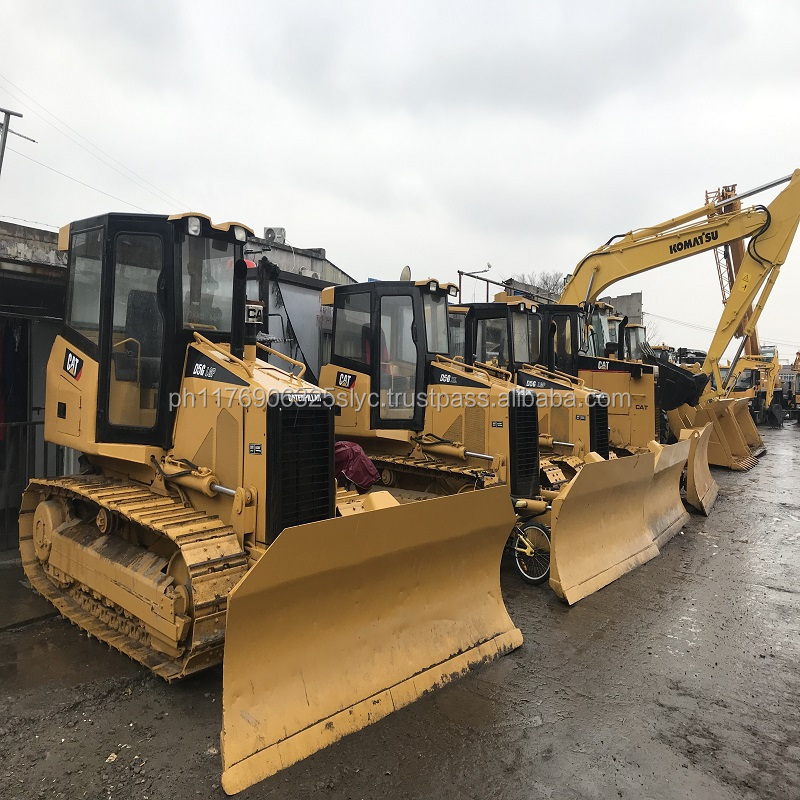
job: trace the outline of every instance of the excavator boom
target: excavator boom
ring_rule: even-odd
[[[719,405],[715,399],[724,394],[719,361],[738,331],[745,337],[734,361],[738,359],[748,337],[752,334],[777,279],[800,222],[800,169],[792,175],[736,197],[728,197],[651,227],[633,231],[587,255],[576,267],[566,285],[559,303],[593,305],[601,293],[617,281],[751,236],[701,371],[711,378],[696,407],[684,406],[669,412],[671,430],[677,437],[685,427],[701,427],[710,422],[713,426],[708,450],[711,463],[735,469],[748,469],[756,463],[755,458],[766,450],[755,426],[741,401]],[[789,182],[768,206],[737,208],[737,202],[762,190]]]

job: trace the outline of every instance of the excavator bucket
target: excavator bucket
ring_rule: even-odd
[[[522,636],[509,617],[500,592],[500,565],[503,548],[515,522],[508,487],[498,487],[453,496],[420,501],[285,529],[229,596],[223,676],[222,785],[227,794],[238,792],[404,706],[475,667],[522,645]]]
[[[655,463],[652,487],[646,499],[645,518],[649,522],[655,544],[660,549],[674,536],[689,519],[689,515],[683,504],[680,491],[681,475],[688,459],[691,445],[690,441],[683,441],[670,445],[662,445],[654,441],[649,442],[648,448],[655,454]]]
[[[552,502],[551,521],[551,559],[550,585],[559,597],[572,604],[605,586],[658,554],[649,519],[644,518],[653,481],[656,454],[647,452],[606,461],[593,453],[589,454],[583,467]]]
[[[763,440],[757,428],[749,409],[749,402],[747,398],[736,399],[731,401],[734,416],[750,449],[751,456],[756,457],[761,455],[766,452]]]
[[[708,447],[713,429],[713,424],[709,423],[701,428],[687,428],[680,431],[681,441],[687,440],[691,443],[687,465],[686,496],[686,502],[694,508],[707,516],[714,504],[718,493],[719,487],[710,472],[708,464]]]
[[[717,399],[701,407],[683,406],[668,413],[671,431],[679,438],[682,430],[712,424],[712,430],[707,449],[709,464],[739,471],[748,470],[755,466],[758,462],[749,445],[734,413],[735,404],[740,401],[732,399]]]

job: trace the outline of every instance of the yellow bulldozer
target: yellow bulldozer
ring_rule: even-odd
[[[628,449],[615,449],[610,439],[610,413],[632,413],[635,399],[626,394],[612,395],[587,387],[582,379],[554,369],[557,358],[567,369],[566,353],[573,343],[562,335],[570,326],[559,325],[551,319],[548,334],[543,336],[543,314],[531,299],[499,292],[491,303],[476,303],[454,308],[451,314],[451,324],[462,328],[462,354],[469,365],[497,364],[512,374],[517,385],[535,390],[546,401],[540,409],[540,429],[549,435],[540,451],[543,480],[566,458],[577,460],[589,450],[606,458],[633,457],[635,461],[625,461],[628,475],[623,475],[621,464],[617,490],[625,495],[639,490],[646,496],[644,522],[659,549],[689,520],[680,495],[681,476],[689,454],[690,441],[662,446],[652,435],[647,447],[635,452]],[[625,547],[626,536],[636,536],[636,528],[621,515],[617,522],[616,540],[620,549]],[[649,476],[638,464],[653,459],[653,472]],[[579,325],[572,325],[577,334]]]
[[[708,448],[709,463],[735,470],[752,468],[765,448],[748,411],[746,400],[723,398],[710,386],[723,387],[719,363],[728,345],[739,332],[744,338],[733,362],[738,358],[770,294],[792,242],[800,219],[800,170],[790,175],[734,197],[726,197],[659,224],[614,237],[581,260],[566,283],[559,302],[567,306],[586,309],[589,314],[599,296],[616,281],[749,237],[740,269],[733,283],[708,354],[698,373],[696,385],[686,384],[686,372],[677,368],[675,373],[659,363],[659,380],[664,379],[667,385],[659,387],[659,403],[668,413],[671,432],[677,439],[693,429],[713,425]],[[582,357],[579,372],[610,373],[616,365],[599,353]],[[785,183],[789,183],[770,204],[741,208],[739,201]],[[655,397],[655,390],[644,384],[640,394]]]
[[[55,342],[47,366],[45,437],[81,453],[79,474],[31,481],[21,501],[20,548],[26,577],[66,618],[170,681],[223,662],[222,786],[235,793],[521,644],[523,638],[505,610],[499,584],[500,558],[514,518],[507,484],[470,495],[399,504],[389,493],[337,490],[334,468],[334,410],[331,396],[303,380],[295,362],[271,365],[277,354],[256,342],[264,307],[247,300],[243,244],[250,230],[236,222],[216,225],[200,213],[174,216],[107,214],[71,224],[60,231],[59,246],[68,250],[68,287],[65,329]]]
[[[659,553],[651,517],[645,515],[645,498],[653,481],[655,453],[648,452],[627,460],[608,459],[606,407],[599,394],[566,379],[562,394],[571,396],[564,418],[574,417],[569,439],[539,432],[539,413],[551,414],[547,393],[516,384],[510,371],[488,363],[468,364],[452,350],[447,302],[457,288],[434,280],[378,282],[324,288],[321,301],[333,311],[333,342],[330,362],[321,368],[320,385],[334,395],[337,404],[336,435],[359,443],[381,471],[383,485],[399,497],[408,492],[439,494],[461,493],[500,483],[509,485],[518,519],[512,538],[519,573],[532,584],[547,580],[558,595],[572,604]]]

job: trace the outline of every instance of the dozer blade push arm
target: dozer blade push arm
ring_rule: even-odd
[[[749,207],[736,212],[719,213],[719,205],[711,203],[654,226],[633,231],[587,255],[574,270],[561,295],[559,304],[568,305],[594,302],[612,284],[623,279],[749,236],[759,231],[768,223],[772,232],[774,225],[783,230],[783,223],[792,218],[796,228],[798,209],[797,193],[800,182],[800,171],[795,171],[789,180],[789,184],[766,210],[763,206]],[[766,242],[766,235],[759,240]]]

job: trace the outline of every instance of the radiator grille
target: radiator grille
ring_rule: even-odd
[[[512,393],[509,404],[510,486],[512,496],[531,498],[539,495],[539,438],[538,409],[534,401],[535,397],[532,393]],[[527,396],[527,402],[521,399]]]
[[[608,405],[599,405],[595,403],[590,408],[590,450],[596,452],[605,459],[609,459]],[[607,396],[603,395],[607,400]]]
[[[333,416],[332,409],[323,405],[317,406],[284,404],[269,407],[267,411],[267,455],[268,459],[267,482],[267,541],[272,542],[284,528],[330,518],[334,515],[335,500]]]
[[[478,405],[471,405],[466,407],[465,416],[464,445],[470,450],[482,453],[486,452],[486,416],[485,409]]]

